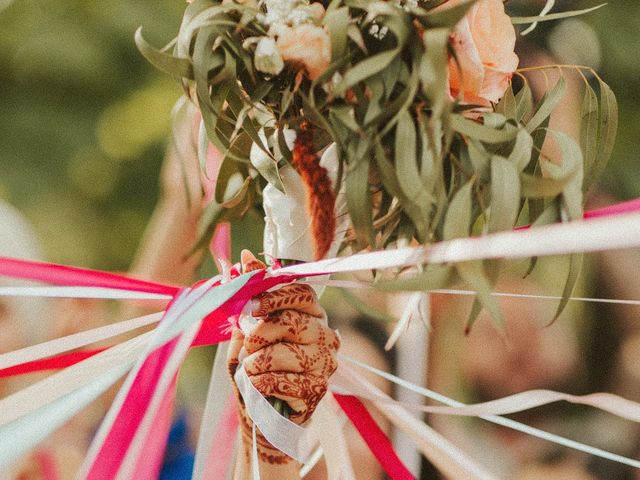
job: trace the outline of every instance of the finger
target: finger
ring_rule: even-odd
[[[319,304],[314,290],[308,285],[294,283],[282,287],[276,290],[258,295],[254,299],[259,305],[252,311],[252,315],[257,316],[265,316],[273,312],[290,309],[291,310],[297,310],[318,317],[324,316],[324,310]]]
[[[310,417],[319,402],[325,394],[328,386],[327,379],[321,376],[286,372],[273,372],[249,377],[256,389],[266,397],[276,397],[286,402],[293,412],[290,414],[289,418],[296,423],[302,423]]]
[[[252,271],[259,270],[266,268],[266,265],[255,257],[251,251],[244,249],[241,253],[241,261],[242,269],[243,273],[247,273]]]
[[[244,343],[244,336],[241,330],[237,328],[233,328],[232,335],[229,344],[227,354],[227,365],[230,375],[233,377],[239,363],[239,355]]]
[[[244,346],[248,354],[252,354],[262,348],[280,342],[286,342],[303,345],[318,344],[337,351],[340,345],[339,339],[336,333],[317,318],[305,313],[295,310],[284,310],[276,316],[268,317],[258,323],[244,339]]]
[[[308,345],[300,345],[283,342],[274,345],[270,345],[246,357],[242,363],[248,375],[259,375],[265,373],[280,372],[303,373],[318,376],[322,375],[328,377],[334,372],[337,367],[336,354],[325,347],[316,344]]]

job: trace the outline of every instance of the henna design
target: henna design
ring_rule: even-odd
[[[255,299],[259,301],[259,306],[252,311],[252,316],[261,317],[284,310],[294,310],[308,313],[314,316],[319,317],[324,315],[324,310],[320,307],[314,290],[308,285],[296,283],[284,286],[277,290],[258,295]]]
[[[258,391],[266,397],[274,397],[285,401],[291,409],[290,420],[299,424],[308,420],[327,391],[329,378],[337,368],[337,351],[341,343],[336,333],[327,326],[326,312],[319,306],[316,294],[309,285],[291,284],[255,297],[258,305],[251,314],[262,319],[246,338],[240,329],[234,330],[229,348],[228,367],[232,379],[239,362],[239,357],[246,353],[243,364],[249,378]],[[275,465],[285,464],[293,460],[274,447],[257,431],[258,454],[261,461]],[[240,424],[246,452],[250,451],[252,440],[252,422],[246,413],[242,399],[236,390],[239,401]],[[242,257],[243,271],[253,268],[266,268],[252,254],[243,252]]]

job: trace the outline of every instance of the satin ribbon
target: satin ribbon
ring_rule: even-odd
[[[337,394],[333,393],[334,398],[358,431],[386,473],[393,480],[415,480],[415,478],[397,456],[389,439],[366,409],[361,401],[354,396]]]
[[[313,450],[314,442],[308,429],[296,424],[279,414],[268,401],[253,385],[243,366],[239,365],[234,376],[236,384],[244,401],[246,410],[248,415],[269,443],[282,452],[301,463],[305,463]]]
[[[0,257],[0,276],[43,282],[48,284],[78,287],[97,287],[151,293],[173,296],[178,292],[179,287],[140,280],[121,275],[100,271],[49,263],[4,257]]]

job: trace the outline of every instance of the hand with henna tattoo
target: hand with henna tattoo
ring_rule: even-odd
[[[336,333],[328,327],[326,313],[319,304],[315,293],[309,285],[290,284],[273,291],[264,293],[252,299],[253,307],[251,314],[258,322],[247,331],[234,329],[229,347],[228,366],[232,378],[241,361],[251,382],[265,397],[279,399],[287,404],[289,420],[301,424],[308,420],[327,390],[329,378],[337,368],[336,354],[341,342]],[[299,477],[297,462],[275,448],[257,431],[257,441],[261,478],[286,480]],[[244,451],[242,473],[237,473],[235,478],[248,478],[252,440],[252,422],[245,410],[242,398],[236,390],[239,402],[239,411]],[[242,272],[265,268],[264,264],[247,251],[242,251]]]

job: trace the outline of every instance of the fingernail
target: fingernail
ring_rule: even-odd
[[[245,265],[251,262],[256,260],[256,259],[252,252],[246,249],[243,249],[241,253],[241,261],[242,265]]]
[[[251,305],[251,312],[259,312],[261,308],[262,304],[262,303],[259,299],[255,298],[253,299],[252,299],[250,303]]]

